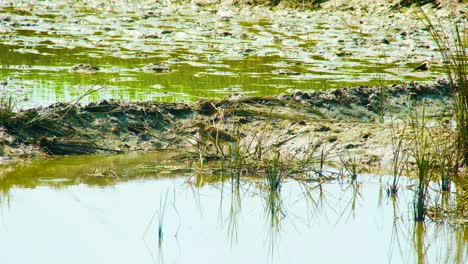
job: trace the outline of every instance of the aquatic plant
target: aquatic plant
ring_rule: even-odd
[[[453,151],[456,147],[456,140],[451,132],[452,131],[441,131],[445,133],[437,136],[438,142],[435,146],[435,161],[434,168],[436,172],[439,177],[439,186],[441,191],[448,192],[450,191],[452,183],[458,170],[458,163],[456,153],[457,152]]]
[[[276,146],[273,151],[271,159],[268,160],[267,163],[266,179],[267,185],[270,191],[280,191],[284,171],[280,159],[280,152],[279,150]]]
[[[5,123],[9,121],[9,120],[13,114],[14,106],[15,108],[15,103],[12,96],[11,95],[7,95],[1,94],[0,97],[0,119],[1,123]]]
[[[354,182],[357,178],[361,170],[359,167],[359,162],[356,157],[357,156],[352,156],[350,152],[346,152],[347,156],[348,157],[344,157],[342,153],[337,152],[340,162],[340,164],[347,176],[351,178],[351,182]]]
[[[298,170],[306,175],[310,172],[314,173],[321,178],[325,176],[324,166],[328,161],[330,154],[335,147],[334,145],[327,147],[324,146],[325,140],[324,138],[319,138],[314,135],[308,142],[309,142],[303,151],[303,153],[299,153],[294,157],[297,161],[297,170]]]
[[[230,171],[229,174],[238,186],[240,183],[240,178],[242,174],[245,169],[244,167],[245,159],[245,151],[243,151],[241,145],[240,140],[236,140],[236,141],[229,145],[228,158],[229,156],[228,163],[229,161],[228,167]],[[241,138],[240,129],[240,124],[236,123],[233,127],[233,135],[237,138]]]
[[[19,90],[12,91],[8,91],[6,87],[7,86],[1,86],[0,95],[0,123],[8,125],[12,120],[10,119],[13,117],[15,110],[20,102],[27,100],[26,95]]]
[[[455,217],[461,219],[466,219],[464,220],[465,222],[468,214],[468,178],[465,174],[465,176],[460,178],[457,182],[456,199],[456,205],[453,211],[452,212]]]
[[[411,118],[410,124],[412,131],[412,136],[413,146],[411,150],[411,155],[415,162],[417,171],[417,187],[413,203],[414,220],[418,221],[424,221],[426,214],[426,205],[428,197],[428,190],[431,174],[431,170],[433,159],[433,150],[430,144],[430,131],[426,128],[425,107],[423,104],[422,112],[420,120],[413,116]]]
[[[430,15],[423,9],[421,5],[418,5],[419,14],[424,25],[429,31],[433,39],[436,44],[444,62],[444,66],[451,90],[454,107],[453,115],[456,122],[456,148],[453,150],[456,151],[460,166],[468,166],[468,36],[467,34],[468,30],[465,24],[461,22],[454,24],[452,32],[447,32],[442,23],[435,15]]]
[[[391,137],[392,149],[391,171],[392,173],[392,181],[388,190],[389,194],[396,194],[399,188],[398,184],[399,180],[408,161],[408,157],[407,142],[405,139],[405,135],[407,126],[406,122],[400,130],[399,124],[392,123],[391,125],[392,139]]]

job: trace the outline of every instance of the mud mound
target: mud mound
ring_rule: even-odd
[[[173,123],[177,119],[183,119],[192,114],[192,110],[185,104],[163,104],[151,102],[135,103],[125,103],[104,100],[98,103],[92,103],[86,106],[80,106],[58,103],[45,108],[37,108],[19,112],[3,125],[8,134],[13,135],[15,139],[9,144],[15,149],[25,144],[38,146],[47,153],[56,155],[71,154],[87,154],[99,152],[120,152],[132,150],[143,150],[159,148],[164,148],[178,140],[174,133],[167,133],[178,127]]]
[[[43,108],[38,108],[21,111],[4,121],[1,126],[0,136],[1,156],[33,155],[39,153],[54,155],[126,152],[136,150],[181,149],[195,145],[195,131],[192,126],[196,122],[206,122],[228,131],[235,126],[241,129],[242,137],[251,138],[261,127],[279,142],[289,142],[288,151],[300,148],[305,144],[305,138],[312,134],[334,144],[339,144],[341,149],[377,149],[373,144],[386,148],[389,140],[384,123],[374,122],[396,117],[405,118],[409,112],[425,104],[427,115],[441,116],[450,109],[450,91],[446,82],[441,81],[434,84],[423,84],[411,83],[386,87],[363,87],[336,89],[321,91],[294,91],[275,97],[247,97],[231,96],[220,101],[208,100],[201,100],[192,104],[172,104],[152,102],[126,103],[106,100],[84,106],[59,103]]]

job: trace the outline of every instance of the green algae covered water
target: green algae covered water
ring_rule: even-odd
[[[391,16],[382,13],[361,15],[343,11],[270,11],[266,9],[231,8],[219,9],[194,5],[172,6],[150,1],[78,1],[2,1],[0,5],[0,90],[2,94],[15,95],[23,107],[43,106],[60,101],[71,101],[92,90],[92,94],[83,98],[82,102],[109,98],[125,100],[154,100],[170,102],[192,101],[201,98],[222,98],[231,94],[274,95],[293,89],[324,89],[347,86],[391,84],[408,81],[429,81],[442,74],[440,59],[427,31],[422,30],[414,15],[396,13]],[[431,65],[429,71],[415,71],[416,66],[426,61]]]
[[[0,166],[1,209],[0,228],[0,258],[2,263],[247,263],[466,263],[468,246],[466,226],[432,223],[414,224],[411,205],[413,193],[411,180],[403,179],[398,197],[392,199],[385,194],[388,178],[361,174],[355,184],[333,181],[321,183],[290,180],[285,181],[279,194],[271,196],[256,178],[245,178],[238,185],[219,176],[195,175],[188,164],[167,161],[172,154],[159,152],[148,154],[133,153],[128,155],[67,157],[41,161],[33,161],[28,164],[5,164]]]

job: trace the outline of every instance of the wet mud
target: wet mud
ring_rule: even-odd
[[[258,139],[258,135],[262,133],[264,147],[279,146],[282,151],[292,153],[300,151],[313,140],[338,152],[358,152],[364,163],[378,163],[386,160],[391,147],[391,124],[403,120],[412,112],[425,106],[427,116],[439,117],[451,110],[450,91],[446,82],[440,81],[432,84],[409,83],[387,87],[364,87],[346,88],[323,91],[303,91],[291,90],[287,93],[272,97],[253,97],[233,95],[222,100],[201,100],[188,104],[181,103],[137,102],[133,103],[105,100],[87,105],[58,103],[47,107],[40,107],[21,111],[10,116],[1,126],[1,147],[3,159],[38,156],[104,153],[121,153],[133,151],[148,151],[166,149],[182,150],[186,149],[197,150],[199,136],[193,125],[202,122],[230,133],[237,132],[242,144],[248,144]],[[214,152],[213,145],[206,153]]]

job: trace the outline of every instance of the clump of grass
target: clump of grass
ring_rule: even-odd
[[[449,192],[451,188],[452,183],[458,171],[458,166],[456,154],[453,150],[457,147],[453,145],[457,144],[456,143],[451,132],[452,131],[443,131],[442,130],[443,134],[437,136],[438,142],[435,147],[435,162],[434,166],[437,173],[439,177],[439,182],[440,190],[445,192]]]
[[[452,212],[452,216],[462,215],[462,218],[466,217],[468,207],[467,190],[465,182],[465,177],[459,175],[460,172],[466,173],[466,168],[468,164],[468,41],[467,28],[465,22],[455,22],[450,32],[435,15],[429,15],[419,4],[418,8],[422,23],[429,31],[442,57],[446,74],[451,92],[453,105],[454,106],[451,115],[455,121],[454,132],[448,129],[444,137],[449,139],[438,143],[434,151],[436,156],[434,164],[436,171],[440,176],[440,189],[445,192],[450,191],[452,182],[455,182],[457,190],[457,199],[455,208],[449,208]]]
[[[399,126],[392,123],[391,129],[392,133],[392,158],[391,162],[392,176],[392,181],[388,190],[388,194],[389,193],[393,195],[398,192],[399,184],[399,180],[408,161],[408,157],[407,142],[405,139],[405,135],[407,126],[406,122],[400,130]]]
[[[426,210],[428,195],[428,188],[431,176],[431,170],[433,159],[433,150],[430,143],[430,135],[429,131],[426,127],[425,111],[425,107],[423,104],[422,112],[420,121],[413,117],[411,118],[411,122],[413,145],[411,152],[411,154],[416,164],[417,174],[417,188],[413,202],[414,218],[417,221],[424,221],[426,216]]]
[[[13,115],[13,111],[15,106],[15,103],[12,96],[10,95],[0,95],[0,120],[3,122],[7,122],[12,115]]]
[[[456,217],[458,217],[462,219],[466,219],[466,217],[468,214],[468,177],[465,176],[458,184],[457,197],[456,205],[454,213]]]
[[[229,145],[228,160],[228,169],[230,170],[229,174],[238,186],[240,183],[240,178],[244,171],[245,158],[245,154],[242,149],[240,139],[233,143]],[[238,138],[240,138],[240,125],[237,123],[233,128],[233,134]]]
[[[351,182],[354,183],[357,179],[358,175],[361,171],[360,167],[359,166],[359,160],[355,157],[357,156],[352,156],[348,151],[347,153],[347,157],[344,157],[343,154],[337,153],[338,156],[341,163],[342,169],[345,173],[347,176],[351,178]]]
[[[12,93],[6,90],[5,86],[4,85],[2,89],[0,92],[0,123],[3,124],[8,124],[11,122],[11,118],[13,117],[15,109],[17,106],[18,100],[23,96],[17,93]]]
[[[267,185],[270,191],[280,191],[282,180],[283,180],[284,172],[282,164],[280,160],[280,153],[277,147],[274,148],[271,159],[268,160],[267,163],[266,179]]]
[[[419,5],[419,13],[423,24],[429,31],[433,39],[436,44],[444,62],[444,66],[451,90],[454,106],[453,116],[456,122],[456,147],[454,150],[460,166],[468,166],[468,41],[467,28],[465,24],[459,23],[454,24],[452,32],[447,32],[441,22],[438,18],[431,19],[427,12]]]
[[[325,140],[322,138],[318,138],[314,136],[310,138],[306,148],[303,151],[302,155],[298,155],[294,157],[297,161],[298,165],[297,169],[302,172],[307,176],[311,172],[320,177],[325,177],[324,167],[328,160],[331,150],[334,149],[334,146],[330,146],[328,147],[324,146]]]

